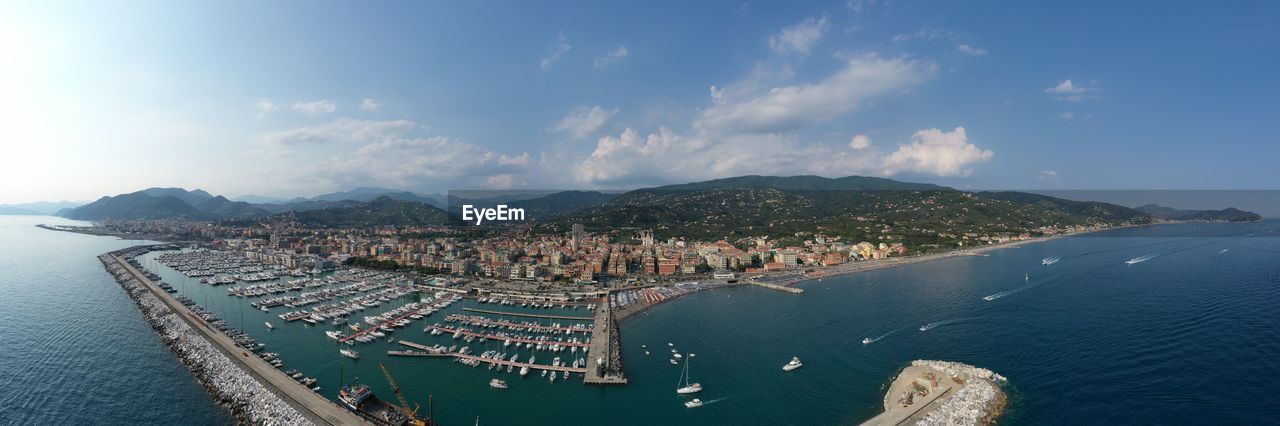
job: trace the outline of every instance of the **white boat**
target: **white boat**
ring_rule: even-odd
[[[873,342],[873,340],[869,338],[864,338],[862,341],[863,344],[869,344]]]
[[[349,349],[340,349],[340,354],[343,356],[354,359],[359,359],[359,354],[357,351]]]
[[[520,376],[522,376],[522,377],[527,375],[529,371],[529,366],[527,365],[523,365],[519,371]]]
[[[326,331],[325,334],[329,337],[336,340],[340,340],[343,336],[342,335],[339,331]]]
[[[265,322],[265,326],[269,329],[274,329],[274,325],[269,322]]]
[[[508,387],[507,383],[501,379],[493,378],[489,383],[490,387],[500,389],[507,389]]]
[[[672,358],[674,359],[670,359],[670,364],[675,365],[679,365],[679,363],[676,359]]]
[[[803,366],[801,362],[798,357],[793,357],[793,359],[781,368],[785,371],[791,371],[799,368]]]
[[[703,403],[700,399],[696,398],[693,399],[684,403],[684,405],[688,408],[695,408],[699,407],[703,405]]]
[[[681,374],[680,380],[682,379],[684,386],[676,389],[677,394],[690,394],[697,393],[702,391],[702,386],[698,383],[690,383],[689,362],[693,357],[695,355],[691,354],[689,358],[686,358],[685,364]],[[678,381],[677,385],[681,384],[682,381]]]

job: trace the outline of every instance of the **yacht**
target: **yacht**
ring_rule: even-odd
[[[688,408],[695,408],[699,407],[703,405],[703,403],[700,399],[696,398],[693,399],[684,403],[684,405]]]
[[[269,322],[265,322],[265,326],[269,329],[274,329],[274,325]]]
[[[873,340],[869,338],[864,338],[862,341],[863,344],[869,344],[873,342]]]
[[[785,371],[791,371],[799,368],[803,366],[801,362],[798,357],[793,357],[793,359],[781,368]]]
[[[332,331],[326,331],[325,334],[329,337],[333,339],[338,340],[342,338],[343,337],[340,331],[334,331],[330,330]]]
[[[686,359],[684,367],[681,374],[681,380],[683,380],[684,386],[677,389],[676,392],[679,394],[691,394],[701,392],[702,390],[700,383],[690,383],[689,364],[689,360],[693,359],[693,354],[690,354],[690,357]],[[681,384],[679,380],[677,384]]]
[[[356,350],[345,349],[340,349],[340,354],[343,356],[354,359],[359,359],[359,354]]]
[[[490,387],[498,389],[507,389],[508,387],[507,383],[501,379],[493,378],[489,383]]]

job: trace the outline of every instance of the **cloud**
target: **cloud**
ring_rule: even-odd
[[[597,131],[605,125],[608,120],[619,112],[616,108],[610,111],[598,106],[586,107],[588,106],[578,106],[569,111],[566,115],[552,130],[568,133],[573,139],[580,139]]]
[[[906,172],[912,172],[942,176],[968,175],[972,171],[967,167],[972,164],[989,160],[993,155],[993,151],[981,149],[968,142],[964,127],[957,127],[951,133],[936,129],[919,130],[913,135],[910,143],[902,145],[885,159],[884,174],[891,175]]]
[[[1058,114],[1056,117],[1063,120],[1071,120],[1075,118],[1075,114],[1073,112],[1067,111],[1068,112],[1063,112]]]
[[[773,88],[766,92],[749,95],[739,99],[740,94],[729,94],[712,86],[713,106],[703,111],[694,124],[695,128],[702,131],[723,132],[773,132],[794,129],[858,110],[869,99],[892,92],[912,88],[934,77],[938,66],[931,61],[901,57],[885,59],[873,54],[849,57],[843,68],[819,82]]]
[[[279,107],[268,99],[263,98],[258,100],[255,104],[255,107],[258,111],[257,117],[260,118],[264,116],[269,113],[276,111]]]
[[[957,49],[961,52],[971,56],[983,56],[989,53],[987,50],[980,48],[974,47],[970,45],[966,44],[957,44]]]
[[[1051,170],[1045,170],[1040,172],[1039,179],[1046,180],[1052,180],[1057,179],[1059,175],[1058,172]]]
[[[778,34],[770,37],[769,42],[770,48],[776,53],[790,53],[809,54],[812,48],[821,40],[829,26],[827,16],[817,19],[810,17],[791,27],[785,28]]]
[[[852,174],[891,175],[906,173],[939,176],[961,176],[970,174],[972,165],[989,160],[994,152],[982,149],[969,142],[963,128],[948,132],[935,129],[918,130],[908,143],[900,144],[895,151],[886,155],[875,148],[864,134],[856,136],[846,145],[807,143],[797,136],[785,134],[681,135],[664,126],[656,132],[644,135],[631,127],[616,135],[600,137],[592,154],[573,169],[574,180],[594,186],[616,187],[719,178],[746,174],[847,176]]]
[[[267,134],[263,137],[263,141],[272,144],[289,145],[337,143],[361,143],[393,137],[405,134],[418,128],[417,124],[406,120],[376,121],[351,119],[343,117],[326,124]]]
[[[853,137],[849,145],[852,149],[857,150],[862,150],[870,147],[872,143],[869,137],[865,135],[860,134]]]
[[[925,28],[911,33],[898,34],[891,38],[891,41],[898,43],[916,40],[930,41],[939,40],[955,40],[957,37],[955,33],[947,30],[932,28]]]
[[[629,56],[629,52],[627,46],[620,46],[594,59],[593,66],[596,69],[603,69],[615,64],[625,61]]]
[[[361,109],[367,111],[377,111],[382,105],[376,100],[372,98],[364,98],[360,106]]]
[[[1077,102],[1082,102],[1089,99],[1095,99],[1098,95],[1092,94],[1102,90],[1095,87],[1088,87],[1074,84],[1071,79],[1067,79],[1052,87],[1044,89],[1044,92],[1053,95],[1055,99],[1062,101]]]
[[[296,102],[292,105],[292,109],[309,115],[321,115],[331,113],[336,111],[337,107],[336,103],[330,100],[316,100],[318,101],[304,102]]]
[[[572,48],[567,39],[563,34],[559,34],[554,45],[540,61],[540,66],[542,70],[546,71],[551,69],[553,63],[560,59],[564,55],[568,53]]]

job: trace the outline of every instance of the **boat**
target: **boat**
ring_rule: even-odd
[[[869,344],[873,342],[873,340],[869,338],[864,338],[862,341],[863,344]]]
[[[408,423],[411,419],[401,411],[404,409],[382,401],[376,397],[367,385],[357,384],[344,386],[340,391],[338,399],[343,406],[353,412],[364,415],[377,420],[381,423],[400,425]],[[421,419],[412,419],[416,421]]]
[[[680,380],[683,380],[684,386],[676,389],[677,394],[690,394],[697,393],[702,391],[702,386],[698,383],[690,383],[689,362],[693,357],[694,355],[690,353],[690,357],[686,359],[684,367],[681,374]],[[678,380],[678,385],[681,383]]]
[[[274,329],[274,325],[273,324],[269,322],[265,322],[265,326],[269,329]]]
[[[529,371],[529,366],[527,365],[523,365],[519,371],[520,376],[522,376],[522,377],[527,375]]]
[[[693,399],[684,403],[684,405],[688,408],[695,408],[700,407],[704,404],[703,403],[700,399],[696,398]]]
[[[501,379],[493,378],[489,383],[490,387],[498,389],[507,389],[508,387],[507,383]]]
[[[340,354],[343,356],[354,359],[358,359],[360,354],[356,351],[351,349],[347,349],[343,348],[345,349],[340,349]]]
[[[334,331],[330,330],[332,331],[325,331],[325,334],[329,337],[333,339],[338,340],[342,338],[343,337],[340,331]]]
[[[1024,274],[1024,281],[1029,281],[1029,272],[1025,272]]]
[[[679,365],[679,363],[675,358],[669,360],[671,365]]]
[[[801,362],[798,357],[793,357],[792,360],[782,367],[783,371],[791,371],[799,368],[803,366]]]

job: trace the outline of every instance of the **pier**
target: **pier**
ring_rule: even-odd
[[[523,317],[550,319],[575,320],[580,321],[593,321],[592,317],[569,316],[561,315],[550,315],[534,314],[513,312],[495,311],[472,308],[463,308],[464,311],[495,315],[499,315]]]
[[[602,299],[596,311],[592,331],[592,339],[590,345],[588,364],[584,378],[584,384],[615,385],[622,385],[628,382],[623,373],[619,338],[616,323],[612,315],[610,305],[607,297]]]
[[[760,282],[753,280],[748,280],[747,283],[757,286],[769,289],[795,294],[799,294],[804,293],[804,290],[799,288],[769,283]]]
[[[472,324],[484,326],[488,325],[492,325],[509,329],[513,328],[521,330],[534,331],[549,331],[559,333],[588,333],[591,331],[585,327],[581,328],[531,324],[525,324],[502,320],[493,320],[482,317],[470,317],[457,314],[453,314],[446,318],[446,322],[460,322],[466,324]]]
[[[478,338],[484,338],[489,340],[500,341],[509,340],[515,343],[524,343],[543,346],[556,345],[567,347],[574,347],[587,348],[591,344],[584,342],[558,341],[550,340],[539,340],[513,336],[508,336],[480,333],[464,329],[445,326],[442,325],[433,327],[447,334],[455,334],[459,333],[464,336],[470,336]]]
[[[452,352],[441,352],[430,347],[412,342],[399,341],[400,344],[420,350],[418,351],[388,351],[388,355],[401,356],[450,357],[458,359],[491,364],[498,366],[518,368],[528,367],[532,370],[541,370],[583,374],[587,373],[588,368],[584,367],[558,366],[506,360],[497,358],[488,358],[476,355],[464,354]]]
[[[286,375],[260,358],[237,346],[231,338],[198,319],[193,312],[183,305],[117,254],[112,253],[111,257],[157,298],[228,358],[243,368],[264,386],[306,416],[310,420],[318,424],[344,425],[349,424],[368,424],[368,422],[304,386]]]

